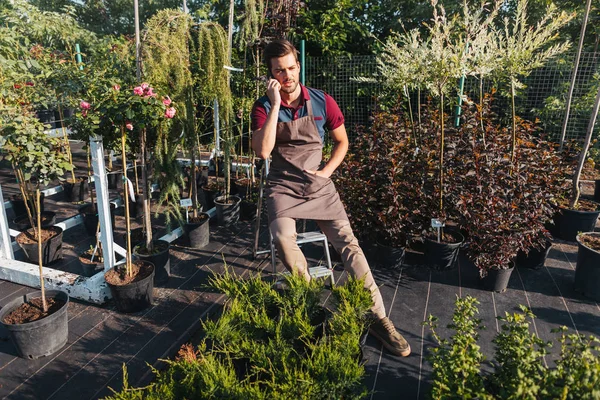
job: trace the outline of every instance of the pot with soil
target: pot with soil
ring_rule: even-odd
[[[574,288],[575,290],[596,301],[600,301],[600,233],[582,233],[577,236],[578,247],[577,262],[576,266]]]
[[[514,269],[515,263],[511,262],[508,266],[508,268],[491,269],[487,270],[487,274],[481,279],[481,283],[484,289],[495,292],[500,293],[506,291],[511,275]]]
[[[237,195],[242,199],[245,199],[249,193],[252,194],[252,192],[257,191],[258,187],[259,186],[255,183],[253,186],[251,178],[242,178],[235,181],[234,185],[237,191]]]
[[[119,267],[113,268],[106,272],[104,276],[106,282],[109,287],[117,309],[121,312],[128,313],[138,312],[152,305],[154,282],[154,265],[146,261],[140,260],[132,262],[132,273],[130,276],[126,273],[124,265]]]
[[[48,211],[41,212],[41,224],[42,228],[51,227],[56,223],[56,213]],[[16,229],[22,232],[30,228],[31,228],[31,224],[27,215],[21,215],[13,220],[14,226],[15,224]],[[37,227],[37,218],[34,217],[34,223]]]
[[[82,275],[88,277],[94,276],[96,274],[104,270],[104,262],[101,250],[98,247],[90,246],[90,248],[85,251],[79,256],[79,260],[82,270]]]
[[[77,179],[77,182],[73,183],[74,182],[70,179],[62,183],[64,198],[63,198],[65,202],[77,203],[83,201],[89,191],[88,177],[82,177]]]
[[[424,238],[424,264],[435,269],[442,270],[446,270],[455,268],[457,264],[459,250],[464,241],[462,234],[457,231],[445,229],[442,234],[439,243],[433,232],[431,236]]]
[[[154,283],[157,285],[163,284],[168,281],[170,274],[170,243],[163,240],[152,240],[152,250],[148,251],[145,244],[136,245],[133,249],[133,254],[135,258],[150,263],[154,266]]]
[[[122,179],[122,173],[118,172],[107,171],[108,190],[109,189],[117,189],[119,181]]]
[[[131,201],[132,200],[129,201],[130,217],[136,219],[141,218],[144,214],[144,205],[143,200],[144,202],[143,195],[141,194],[136,194],[135,197],[135,202]]]
[[[205,247],[209,243],[210,239],[210,231],[209,226],[210,216],[205,213],[201,213],[195,218],[191,216],[186,224],[185,223],[184,230],[189,238],[190,246],[191,248],[198,249]]]
[[[553,233],[557,235],[557,238],[568,241],[576,241],[576,238],[579,232],[593,232],[599,215],[600,215],[600,204],[589,200],[579,200],[578,204],[579,208],[577,210],[561,207],[554,217],[555,227]]]
[[[62,258],[62,245],[63,229],[57,226],[55,226],[41,229],[42,241],[42,264],[47,265]],[[32,263],[39,263],[38,242],[34,229],[29,229],[26,231],[21,233],[16,237],[16,241],[27,257]]]
[[[31,359],[35,359],[53,354],[59,350],[66,344],[68,337],[68,318],[67,313],[69,298],[65,292],[54,290],[45,291],[48,308],[47,313],[43,312],[41,292],[37,291],[19,297],[6,304],[0,311],[0,322],[9,333],[12,340],[20,357]]]
[[[256,217],[257,208],[257,204],[255,202],[246,200],[242,200],[240,204],[240,219],[244,221],[252,220],[252,219]]]
[[[405,254],[404,248],[390,244],[389,245],[389,241],[378,239],[376,242],[376,247],[377,255],[376,260],[378,264],[384,268],[389,269],[396,268],[400,268],[404,262]]]
[[[97,228],[99,221],[99,216],[96,204],[86,204],[79,208],[79,213],[83,219],[83,224],[87,233],[91,236],[96,236]],[[111,225],[114,232],[115,226],[115,212],[116,206],[112,203],[110,203]]]
[[[221,196],[215,199],[215,204],[218,224],[227,226],[234,224],[238,222],[239,218],[240,205],[241,199],[236,196]]]
[[[10,200],[11,206],[16,217],[24,215],[27,215],[27,209],[25,205],[25,201],[23,199],[21,195],[13,195]],[[40,211],[44,213],[44,203],[45,195],[42,191],[40,194]],[[31,211],[35,210],[34,203],[31,199],[28,204]]]
[[[552,241],[547,240],[544,245],[541,249],[535,248],[531,248],[527,253],[523,251],[519,251],[516,258],[516,266],[533,269],[538,269],[543,267],[550,251],[552,246]]]
[[[214,201],[216,198],[221,196],[220,188],[224,186],[224,182],[222,178],[218,179],[213,177],[209,177],[207,183],[202,186],[202,190],[200,194],[200,200],[203,210],[209,210],[216,206],[215,205]]]

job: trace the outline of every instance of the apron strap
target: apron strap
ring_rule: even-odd
[[[307,109],[307,115],[311,117],[313,117],[314,116],[312,106],[311,100],[309,98],[307,101],[306,99],[305,105]]]

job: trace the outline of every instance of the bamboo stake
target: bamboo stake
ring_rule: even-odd
[[[95,200],[93,188],[92,184],[92,180],[91,153],[90,146],[88,143],[87,150],[87,156],[88,178],[88,188],[92,204],[92,206],[97,212],[97,205],[95,205]]]
[[[41,219],[41,205],[40,192],[39,187],[36,190],[37,216],[37,229],[38,251],[38,261],[40,281],[43,310],[44,314],[48,312],[48,307],[45,295],[45,289],[43,275],[42,245]]]
[[[444,93],[440,90],[441,94],[440,101],[440,116],[441,132],[440,155],[439,167],[440,171],[440,189],[439,206],[439,210],[441,214],[443,211],[443,179],[444,177],[443,172],[444,150],[444,142],[445,138],[444,131]]]
[[[149,188],[147,176],[146,161],[146,135],[147,133],[145,128],[144,128],[141,135],[140,142],[142,161],[142,173],[143,195],[144,217],[144,222],[146,233],[146,248],[150,254],[152,252],[152,234],[150,212],[150,204],[148,192],[149,192]]]
[[[126,224],[126,241],[127,245],[126,260],[126,271],[128,276],[132,276],[131,249],[131,228],[130,219],[129,200],[128,187],[126,175],[126,153],[125,149],[126,139],[124,126],[121,126],[121,146],[123,166],[123,182],[124,200]]]

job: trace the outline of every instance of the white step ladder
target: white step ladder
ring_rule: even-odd
[[[259,195],[257,205],[257,209],[255,233],[253,252],[253,256],[255,259],[258,255],[270,253],[273,274],[277,274],[276,265],[276,250],[271,233],[269,229],[269,249],[259,250],[259,241],[264,192],[264,187],[269,171],[269,160],[264,160],[264,165],[262,169],[259,190]],[[296,241],[298,245],[316,242],[322,242],[327,261],[327,265],[314,267],[309,268],[309,273],[312,278],[319,278],[323,277],[329,279],[332,286],[335,282],[333,272],[333,268],[329,251],[328,241],[326,235],[319,231],[314,231],[310,232],[304,232],[298,233]],[[283,274],[289,274],[288,270]]]

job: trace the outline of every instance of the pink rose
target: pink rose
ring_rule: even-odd
[[[131,122],[127,122],[125,126],[126,128],[127,129],[131,131],[133,130],[133,126]]]
[[[149,85],[148,83],[142,83],[141,86],[141,88],[145,90],[146,89],[150,86]]]
[[[80,104],[81,109],[84,110],[89,110],[91,108],[90,103],[83,101],[81,101]]]
[[[140,96],[144,94],[144,91],[142,87],[139,86],[134,88],[133,93],[136,95],[140,95]]]
[[[165,106],[169,106],[171,103],[172,102],[169,96],[165,96],[162,101]]]
[[[118,91],[120,91],[120,87],[121,89],[120,85],[116,84],[112,86],[113,90]]]
[[[87,113],[88,113],[87,109],[83,109],[85,110],[82,110],[82,115],[84,118],[87,117]]]
[[[174,117],[176,113],[176,109],[173,107],[169,107],[171,108],[167,108],[165,112],[165,117],[168,118],[172,118]]]
[[[149,87],[146,91],[145,89],[145,96],[148,97],[155,97],[156,95],[157,94],[153,92],[153,88]]]

